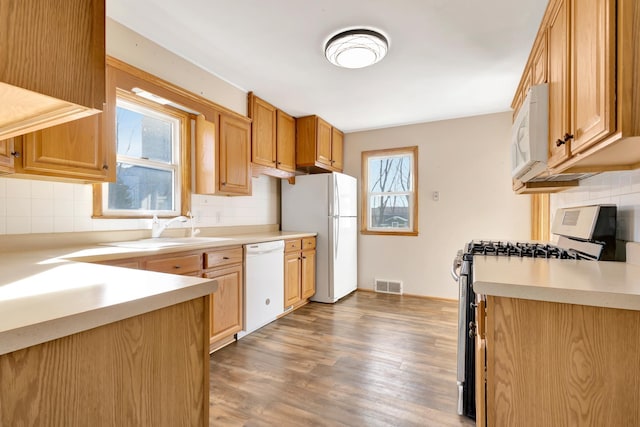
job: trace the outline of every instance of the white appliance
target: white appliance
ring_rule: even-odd
[[[353,177],[336,172],[332,173],[296,176],[294,186],[282,180],[282,230],[289,231],[317,232],[316,255],[316,293],[310,300],[318,302],[333,303],[355,290],[357,285],[357,180]]]
[[[532,85],[514,121],[512,128],[511,156],[512,160],[512,177],[524,182],[528,182],[546,170],[548,154],[548,129],[549,125],[548,116],[548,84]]]
[[[244,329],[237,334],[238,339],[243,337],[273,321],[284,311],[284,240],[245,245],[245,276],[244,311]]]

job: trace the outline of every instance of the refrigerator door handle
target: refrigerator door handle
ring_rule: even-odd
[[[339,218],[335,217],[334,220],[334,226],[335,242],[333,246],[334,246],[334,260],[338,260],[338,252],[340,236],[340,227]]]

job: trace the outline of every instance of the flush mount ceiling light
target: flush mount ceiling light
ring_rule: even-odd
[[[331,63],[337,66],[347,68],[363,68],[374,64],[380,61],[386,54],[388,50],[388,41],[385,36],[376,31],[365,29],[351,29],[339,33],[331,37],[327,42],[325,46],[325,56]]]

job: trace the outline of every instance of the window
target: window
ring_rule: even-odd
[[[417,165],[418,147],[410,147],[362,152],[362,234],[418,235]]]
[[[190,122],[187,114],[152,102],[138,99],[133,95],[118,93],[115,118],[116,156],[116,182],[103,184],[102,195],[102,211],[105,216],[148,216],[153,213],[162,216],[174,216],[181,214],[181,183],[180,156],[182,139],[187,137],[185,130]]]

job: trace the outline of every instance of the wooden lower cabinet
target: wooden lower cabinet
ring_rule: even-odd
[[[216,279],[218,286],[218,290],[210,295],[211,303],[209,318],[210,328],[210,351],[214,351],[235,340],[235,334],[243,329],[244,323],[243,259],[243,252],[242,247],[235,247],[206,251],[204,257],[204,264],[205,270],[202,277]]]
[[[487,425],[495,427],[508,426],[640,426],[640,350],[640,311],[487,296],[486,321]]]
[[[0,426],[34,426],[39,425],[76,427],[89,426],[209,426],[209,389],[208,324],[201,321],[209,309],[209,297],[205,296],[6,354],[0,355],[0,370],[2,377],[0,384]]]
[[[306,303],[310,297],[315,294],[315,259],[316,253],[315,251],[316,237],[310,237],[308,238],[289,240],[285,241],[285,258],[284,274],[285,280],[284,309],[294,309]]]

